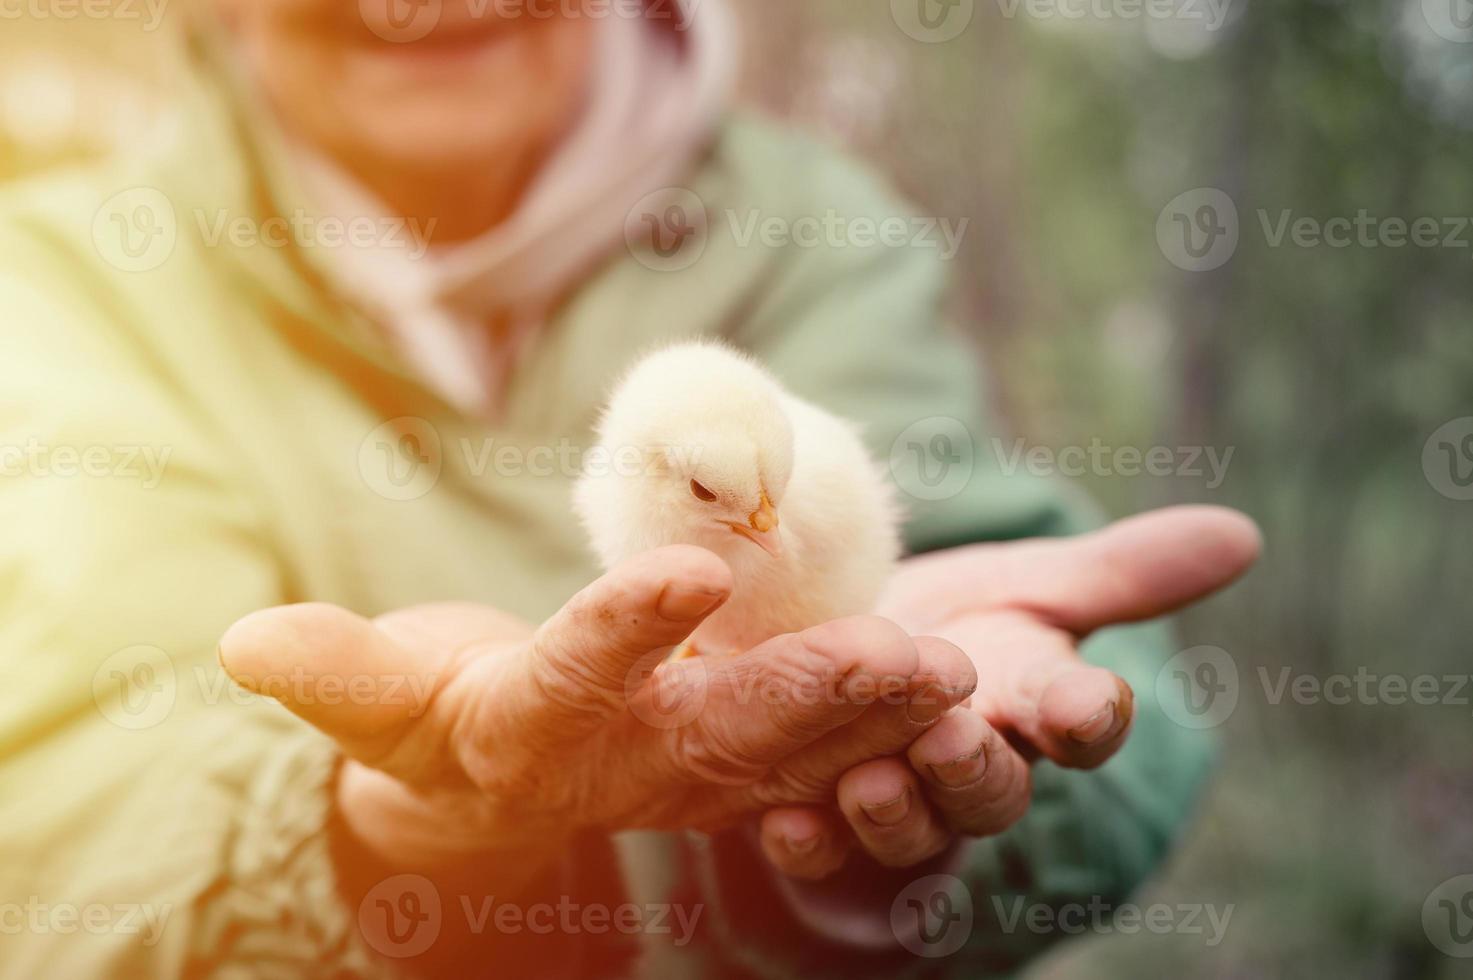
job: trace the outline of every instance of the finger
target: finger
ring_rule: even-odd
[[[426,691],[439,680],[449,652],[435,649],[407,650],[371,622],[344,609],[326,603],[307,603],[266,609],[248,615],[231,626],[219,642],[218,657],[232,679],[247,690],[276,699],[295,714],[337,740],[349,754],[368,762],[385,746],[393,743],[423,709],[423,704],[399,695],[406,690]]]
[[[580,738],[624,707],[628,693],[639,684],[642,665],[646,670],[686,637],[729,596],[732,586],[730,569],[710,551],[690,546],[674,546],[653,550],[626,561],[577,594],[536,632],[524,668],[526,686],[531,693],[522,722],[541,731],[555,732],[563,740]]]
[[[1134,697],[1132,689],[1120,676],[1102,668],[1079,665],[1054,677],[1044,690],[1035,714],[1036,727],[1030,734],[1030,741],[1059,765],[1071,768],[1092,769],[1104,763],[1124,745],[1133,723]]]
[[[974,710],[964,707],[951,713],[912,745],[906,757],[925,783],[928,798],[948,826],[959,833],[975,836],[996,834],[1010,826],[1025,814],[1031,798],[1031,767],[1013,747]]]
[[[925,596],[890,594],[882,601],[881,612],[903,607],[911,618],[902,622],[913,631],[924,631],[971,608],[1015,608],[1029,610],[1079,636],[1105,625],[1154,618],[1202,598],[1232,582],[1255,561],[1263,544],[1257,527],[1247,516],[1227,508],[1183,505],[1125,519],[1096,532],[1066,539],[1036,540],[1010,545],[976,545],[914,560],[927,574],[909,577],[906,590],[924,589]]]
[[[779,871],[790,876],[807,880],[819,880],[832,874],[842,867],[851,849],[853,840],[848,830],[833,812],[817,807],[773,808],[762,815],[759,826],[759,838],[764,855]]]
[[[744,654],[728,657],[700,658],[661,665],[648,695],[672,701],[695,697],[696,710],[688,724],[672,725],[665,733],[668,756],[686,775],[704,781],[747,787],[768,773],[771,767],[860,715],[871,705],[907,691],[918,666],[918,655],[913,639],[893,623],[875,617],[863,616],[835,620],[799,633],[777,637]],[[645,718],[643,700],[633,705],[635,716]],[[800,802],[790,799],[773,799],[774,803]]]
[[[839,806],[861,847],[879,863],[891,867],[909,867],[936,855],[950,844],[953,837],[928,804],[914,773],[900,758],[884,758],[869,761],[852,769],[841,778],[837,790]]]
[[[1043,626],[1029,614],[1008,612],[963,617],[954,625],[963,637],[975,637],[975,648],[987,650],[981,659],[982,686],[972,703],[988,722],[1036,753],[1068,768],[1090,769],[1107,761],[1124,743],[1133,720],[1135,697],[1125,681],[1109,670],[1087,664],[1079,655],[1075,638],[1062,630]]]
[[[977,688],[977,672],[971,658],[951,642],[935,637],[914,637],[913,642],[917,653],[916,669],[903,695],[884,698],[855,718],[779,764],[758,790],[784,802],[805,799],[821,800],[830,796],[837,780],[849,769],[873,759],[902,754],[912,742],[955,706],[964,702]]]

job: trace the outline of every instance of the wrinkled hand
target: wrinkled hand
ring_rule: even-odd
[[[356,838],[397,867],[434,868],[483,857],[506,889],[528,880],[565,848],[571,835],[586,830],[717,828],[771,807],[831,801],[840,775],[865,760],[900,753],[976,687],[972,663],[954,644],[912,635],[878,617],[854,617],[774,639],[743,655],[657,664],[730,594],[731,572],[716,556],[699,548],[671,547],[641,555],[594,582],[539,628],[489,608],[465,604],[421,606],[366,620],[334,606],[307,604],[258,611],[235,624],[221,641],[220,660],[238,684],[274,698],[335,740],[348,758],[337,785],[340,810]],[[430,690],[427,700],[401,696],[411,690]],[[272,681],[287,675],[299,680],[285,687]]]
[[[1064,767],[1089,769],[1106,762],[1125,742],[1133,716],[1133,692],[1119,676],[1081,660],[1078,643],[1099,627],[1157,617],[1198,600],[1231,582],[1252,564],[1261,548],[1258,530],[1246,516],[1222,508],[1178,507],[1139,516],[1080,537],[964,547],[914,558],[902,566],[878,611],[911,632],[940,635],[967,652],[979,679],[976,695],[918,737],[905,752],[873,759],[851,769],[838,782],[837,807],[775,808],[761,822],[762,849],[778,868],[796,877],[821,878],[842,866],[855,843],[882,864],[903,868],[938,854],[960,836],[994,835],[1026,813],[1031,793],[1030,762],[1041,755]]]

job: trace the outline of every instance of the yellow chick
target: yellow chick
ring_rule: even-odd
[[[646,550],[673,544],[692,544],[711,550],[728,562],[734,577],[733,596],[692,635],[683,652],[725,653],[744,650],[779,634],[797,631],[842,616],[870,612],[899,555],[899,511],[889,484],[850,423],[788,393],[764,368],[744,354],[714,342],[691,342],[665,348],[643,358],[616,387],[598,426],[598,445],[588,456],[574,494],[576,509],[605,568]]]

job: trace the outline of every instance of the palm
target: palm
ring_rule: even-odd
[[[1079,658],[1078,643],[1096,628],[1158,616],[1203,597],[1236,577],[1255,559],[1259,545],[1256,529],[1240,515],[1214,508],[1177,508],[1123,521],[1100,532],[1075,538],[966,546],[909,560],[893,579],[876,610],[915,635],[934,634],[961,648],[975,668],[979,685],[970,702],[918,737],[902,758],[874,759],[846,773],[837,787],[840,816],[812,808],[775,809],[764,816],[762,831],[766,853],[780,868],[804,877],[820,877],[840,866],[854,840],[882,863],[906,867],[938,852],[956,836],[996,834],[1026,813],[1031,793],[1030,762],[1041,755],[1065,767],[1092,768],[1109,759],[1127,739],[1134,711],[1134,695],[1122,679]],[[782,848],[784,839],[817,839],[796,852]],[[886,801],[913,800],[899,810]]]

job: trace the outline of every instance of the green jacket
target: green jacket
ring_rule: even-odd
[[[175,134],[146,156],[12,186],[0,197],[0,809],[0,976],[391,975],[404,966],[374,951],[327,848],[334,747],[275,705],[234,692],[215,663],[216,640],[235,618],[273,604],[322,599],[369,615],[429,600],[473,599],[537,621],[597,573],[569,507],[569,475],[487,471],[484,447],[583,445],[608,384],[640,351],[666,338],[717,334],[755,352],[799,394],[863,423],[881,458],[913,422],[923,435],[960,420],[976,449],[951,494],[933,502],[910,496],[912,549],[1081,531],[1094,519],[1068,487],[999,471],[972,353],[942,325],[945,264],[925,248],[764,246],[712,230],[699,261],[677,272],[634,250],[618,250],[560,305],[521,361],[495,424],[458,413],[396,363],[379,327],[325,285],[323,249],[207,241],[201,230],[220,213],[263,221],[285,195],[271,132],[205,71]],[[1012,831],[967,846],[962,874],[972,892],[976,924],[965,949],[939,961],[848,951],[806,937],[766,894],[744,842],[630,833],[613,842],[613,879],[633,903],[660,902],[679,892],[707,906],[696,941],[677,948],[667,935],[643,934],[633,970],[644,975],[898,973],[929,968],[964,977],[1011,968],[1050,938],[1002,925],[994,899],[1051,902],[1123,897],[1166,853],[1206,772],[1209,744],[1170,723],[1153,695],[1155,673],[1171,649],[1164,629],[1149,626],[1112,630],[1090,640],[1086,655],[1126,676],[1139,695],[1135,735],[1120,757],[1092,774],[1040,766],[1033,809]],[[765,216],[908,214],[875,178],[833,151],[754,118],[734,116],[688,183],[716,223],[757,208]],[[139,235],[169,222],[178,233],[157,250],[120,251],[119,220]],[[569,889],[598,862],[570,860]],[[425,468],[388,454],[407,447]]]

